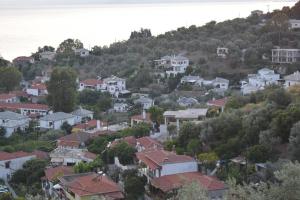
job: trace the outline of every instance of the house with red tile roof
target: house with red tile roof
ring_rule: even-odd
[[[101,79],[85,79],[87,80],[80,81],[79,84],[79,89],[77,90],[82,91],[85,89],[94,90],[100,90],[102,86],[103,82]]]
[[[85,143],[91,138],[91,134],[83,132],[76,132],[78,133],[73,133],[65,136],[58,139],[57,140],[57,146],[60,148],[66,148],[75,149],[84,148],[86,147]]]
[[[209,100],[207,103],[208,106],[213,107],[217,107],[221,109],[221,112],[223,112],[228,99],[227,98],[224,98],[220,99],[215,100],[217,99],[215,99]]]
[[[26,93],[31,96],[44,96],[48,94],[47,88],[45,84],[43,83],[33,83],[30,87],[26,89]]]
[[[115,200],[119,200],[124,199],[123,193],[120,187],[108,177],[104,174],[90,173],[84,173],[80,174],[76,174],[63,176],[59,178],[60,182],[59,184],[62,186],[64,194],[67,199],[86,200],[92,199],[92,197],[103,197],[106,199]]]
[[[0,178],[5,180],[9,180],[12,174],[16,171],[23,168],[23,164],[28,161],[32,159],[36,158],[36,154],[35,156],[34,154],[21,151],[11,153],[0,151]]]
[[[18,98],[16,94],[10,93],[7,94],[3,93],[5,94],[0,94],[0,102],[3,103],[14,103],[18,102]]]
[[[142,123],[152,124],[152,121],[150,117],[150,113],[146,113],[144,109],[142,113],[143,114],[137,115],[135,115],[131,117],[131,127],[132,127],[137,124]]]
[[[42,104],[24,103],[4,103],[0,102],[0,109],[5,110],[13,111],[15,112],[19,112],[23,115],[27,116],[29,115],[33,115],[44,116],[48,114],[51,114],[52,112],[48,106],[49,105]]]
[[[13,62],[15,65],[19,65],[22,64],[20,65],[27,63],[33,64],[35,61],[33,57],[21,56],[18,57],[14,59],[13,58]]]
[[[158,177],[175,174],[181,173],[192,172],[197,172],[198,170],[198,166],[197,161],[193,158],[189,156],[185,155],[177,155],[176,153],[159,149],[151,149],[153,150],[144,151],[136,153],[137,158],[139,162],[141,165],[140,172],[148,178],[148,181],[152,179],[153,178]]]
[[[156,195],[163,196],[168,196],[174,194],[174,191],[180,189],[183,185],[193,183],[191,182],[196,182],[206,190],[207,190],[210,199],[223,199],[226,191],[227,189],[226,185],[215,177],[204,175],[198,172],[189,172],[185,173],[182,173],[170,175],[162,176],[163,177],[153,178],[151,181],[151,186],[153,193],[156,193]]]
[[[54,167],[51,167],[44,169],[45,177],[42,178],[42,188],[45,193],[48,197],[54,196],[60,191],[56,191],[55,187],[55,183],[58,179],[58,178],[63,176],[65,175],[69,175],[74,173],[73,167],[69,166],[58,166]]]

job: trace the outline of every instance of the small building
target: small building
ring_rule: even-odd
[[[247,95],[253,93],[254,93],[260,90],[262,90],[265,88],[262,86],[258,86],[252,85],[248,83],[244,84],[241,86],[241,91],[243,95]]]
[[[120,187],[107,176],[104,174],[94,173],[85,173],[69,175],[63,176],[59,178],[59,185],[62,187],[64,195],[66,199],[79,200],[91,200],[94,198],[102,198],[112,200],[120,200],[124,199],[123,193]]]
[[[180,97],[177,101],[177,103],[181,106],[186,107],[190,107],[195,105],[199,103],[197,99],[193,98],[189,97],[191,98],[185,97]]]
[[[78,91],[82,91],[86,89],[91,90],[95,90],[97,91],[101,89],[102,87],[103,81],[100,79],[87,79],[79,82],[79,86]]]
[[[51,114],[52,112],[48,106],[49,105],[42,104],[24,103],[0,103],[0,109],[16,112],[18,112],[23,115],[28,116],[33,116],[31,115],[40,116],[44,116],[48,114]]]
[[[62,137],[58,139],[57,140],[57,147],[60,148],[75,149],[86,148],[86,142],[91,138],[91,134],[89,133],[83,132],[79,132],[77,133],[73,133]]]
[[[32,84],[28,89],[27,87],[26,92],[28,95],[35,96],[44,96],[48,94],[47,88],[45,84],[43,83],[36,83]]]
[[[216,88],[218,88],[226,90],[229,88],[229,80],[223,78],[217,77],[213,80],[212,81],[212,85]]]
[[[185,84],[196,85],[200,85],[200,87],[203,83],[204,79],[199,77],[200,76],[194,76],[188,75],[190,76],[185,76],[181,78],[181,84]]]
[[[7,94],[0,94],[0,103],[14,103],[19,102],[19,99],[16,94],[9,93]]]
[[[9,180],[10,179],[12,174],[16,172],[15,171],[22,169],[24,164],[25,163],[30,160],[36,158],[36,156],[30,153],[24,152],[22,151],[11,153],[0,151],[0,179],[7,180]]]
[[[50,114],[43,117],[39,120],[40,126],[41,128],[48,129],[56,129],[54,130],[60,129],[64,122],[68,122],[67,123],[72,126],[75,125],[76,121],[76,116],[74,116],[74,115],[62,112],[55,112],[57,113]]]
[[[102,91],[106,91],[110,93],[112,95],[116,97],[120,96],[118,95],[123,95],[129,93],[131,93],[127,90],[126,89],[126,81],[125,79],[114,76],[113,76],[103,79],[103,85],[102,83],[101,89]]]
[[[61,165],[68,166],[73,166],[81,162],[87,162],[87,163],[91,162],[97,158],[97,155],[92,153],[85,149],[69,148],[61,148],[59,147],[55,149],[50,153],[51,163],[52,165],[57,166]]]
[[[49,167],[44,170],[45,175],[46,176],[42,178],[42,188],[45,193],[47,197],[54,197],[52,196],[58,197],[60,187],[57,188],[56,182],[59,180],[57,179],[63,176],[68,175],[75,173],[74,172],[73,167],[69,166],[56,166],[54,167]]]
[[[103,128],[107,128],[107,122],[104,122],[99,120],[91,119],[93,120],[85,121],[87,122],[77,124],[73,127],[72,132],[80,132],[82,131],[92,133],[96,131],[99,131],[103,129]]]
[[[262,16],[264,14],[263,11],[259,10],[253,10],[252,12],[251,10],[251,15],[254,16]]]
[[[180,129],[180,124],[187,121],[196,123],[201,121],[205,119],[207,114],[208,109],[207,108],[204,108],[200,109],[190,109],[174,111],[165,111],[163,115],[165,120],[165,125],[172,125],[170,124],[176,125],[178,132]]]
[[[137,124],[142,123],[152,124],[152,121],[150,117],[150,113],[146,113],[145,110],[141,113],[143,114],[137,115],[135,115],[131,117],[131,127],[132,127]]]
[[[148,178],[148,182],[154,178],[162,177],[168,175],[190,172],[197,172],[198,170],[198,166],[197,161],[193,158],[189,156],[183,155],[177,155],[176,153],[167,151],[160,149],[153,149],[148,151],[144,151],[136,153],[137,158],[140,164],[140,173]]]
[[[74,51],[75,55],[79,56],[85,58],[83,57],[88,57],[90,52],[88,52],[90,51],[84,48],[79,48],[81,49],[75,49]]]
[[[300,20],[294,19],[290,19],[289,21],[290,25],[290,28],[293,29],[300,29]]]
[[[226,58],[229,52],[229,49],[224,47],[218,47],[217,50],[217,56],[222,58]]]
[[[76,116],[76,122],[74,123],[79,123],[91,120],[92,118],[93,120],[93,114],[95,114],[91,111],[84,109],[80,107],[80,108],[76,110],[71,113],[72,115]]]
[[[220,108],[221,110],[221,112],[223,112],[228,99],[227,98],[223,98],[221,99],[217,99],[217,100],[215,99],[209,100],[207,103],[208,106]]]
[[[133,104],[141,104],[143,109],[146,110],[147,110],[153,106],[154,106],[154,102],[151,98],[145,97],[141,97],[133,102],[135,103]]]
[[[29,123],[30,119],[26,116],[16,113],[9,111],[3,111],[5,112],[0,112],[0,127],[3,127],[5,130],[5,137],[10,137],[12,134],[13,133],[19,129],[21,130],[25,130],[29,125]]]
[[[181,74],[185,73],[186,69],[189,65],[189,59],[183,56],[179,55],[178,56],[172,55],[174,56],[165,56],[158,60],[154,60],[155,65],[159,68],[162,68],[166,70],[166,73],[168,77],[172,76],[176,76],[177,74]]]
[[[40,53],[39,52],[40,59],[43,60],[48,60],[53,61],[55,59],[56,53],[57,52],[45,51]]]
[[[127,112],[128,110],[128,104],[124,103],[115,103],[114,106],[114,108],[113,108],[115,112]]]
[[[298,71],[297,71],[292,74],[285,76],[284,79],[285,80],[284,87],[287,88],[291,86],[298,85],[300,85],[300,72]]]
[[[277,49],[272,49],[272,63],[284,64],[291,63],[299,62],[300,60],[300,49],[285,49],[275,48]]]
[[[33,57],[19,56],[21,57],[18,57],[14,59],[13,60],[14,65],[18,65],[29,64],[34,64],[35,61]]]

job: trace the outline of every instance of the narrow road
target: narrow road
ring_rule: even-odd
[[[9,189],[9,190],[11,193],[13,197],[13,198],[17,198],[18,197],[13,189],[9,184],[7,180],[5,180],[5,184]]]

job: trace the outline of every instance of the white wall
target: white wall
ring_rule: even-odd
[[[192,162],[178,163],[170,164],[166,164],[162,166],[161,175],[161,176],[175,174],[179,173],[192,172],[196,172],[198,171],[198,167],[197,162],[193,161]]]
[[[42,128],[49,129],[53,129],[57,130],[60,129],[63,123],[66,122],[70,125],[72,126],[76,124],[76,118],[74,115],[74,117],[67,119],[62,120],[52,121],[53,125],[51,126],[49,126],[49,121],[40,120],[40,127]]]
[[[35,89],[30,88],[26,89],[26,92],[28,95],[39,96],[39,92],[38,89]]]

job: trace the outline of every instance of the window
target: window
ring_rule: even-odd
[[[8,169],[10,168],[10,162],[12,161],[8,161],[6,162],[5,163],[5,168]]]

